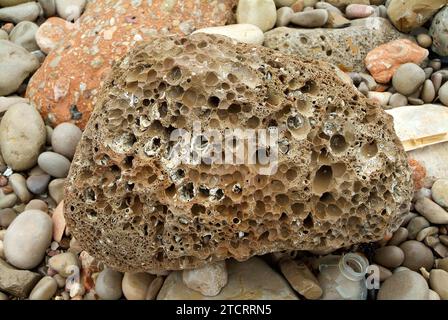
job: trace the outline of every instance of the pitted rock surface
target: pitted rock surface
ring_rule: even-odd
[[[317,28],[313,29],[280,27],[272,30],[265,33],[265,38],[264,45],[270,48],[274,49],[303,58],[321,60],[334,64],[342,70],[347,72],[352,71],[360,72],[365,70],[364,60],[368,52],[380,45],[390,41],[407,37],[395,29],[390,22],[385,19],[375,17],[355,20],[350,27],[338,29]]]
[[[376,241],[399,226],[410,202],[413,186],[405,152],[393,129],[392,118],[339,78],[331,66],[323,62],[303,60],[267,48],[238,43],[218,35],[197,34],[189,37],[160,37],[140,44],[115,65],[99,96],[98,102],[75,154],[65,191],[65,213],[68,226],[83,248],[110,267],[123,271],[142,271],[192,268],[231,257],[241,261],[254,256],[282,250],[320,250],[343,247],[356,243]],[[260,172],[261,164],[210,164],[206,159],[200,164],[181,163],[173,151],[182,141],[170,141],[170,135],[176,128],[192,132],[194,121],[200,121],[203,130],[215,129],[221,134],[226,129],[278,129],[278,170],[267,176]],[[199,143],[193,143],[193,152],[208,152],[212,139],[203,135]]]
[[[84,13],[80,19],[76,21],[72,32],[68,32],[57,48],[50,53],[41,67],[33,76],[27,89],[27,95],[40,111],[45,120],[53,126],[63,122],[71,121],[83,129],[95,104],[99,88],[110,70],[112,63],[123,55],[139,41],[146,39],[157,34],[169,34],[173,33],[188,34],[197,29],[217,25],[223,25],[233,17],[232,9],[236,4],[237,0],[213,0],[209,1],[187,0],[135,0],[131,1],[111,0],[89,0]]]

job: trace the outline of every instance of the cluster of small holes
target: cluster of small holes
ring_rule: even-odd
[[[208,261],[234,257],[241,260],[254,255],[278,250],[335,248],[373,238],[380,231],[398,222],[395,210],[408,201],[410,197],[408,169],[404,153],[396,148],[397,138],[391,132],[391,124],[380,111],[343,85],[327,67],[281,55],[267,49],[233,44],[221,37],[206,35],[197,35],[189,38],[157,38],[134,49],[112,72],[113,83],[107,84],[81,143],[82,161],[75,161],[77,168],[69,178],[73,187],[69,189],[67,217],[75,235],[80,234],[93,253],[110,265],[122,270],[180,269],[198,266]],[[200,121],[203,129],[213,128],[224,136],[227,129],[278,129],[278,167],[273,175],[260,174],[261,162],[226,165],[213,163],[211,154],[197,164],[183,163],[172,154],[184,141],[182,135],[173,140],[171,135],[177,129],[191,131],[194,120]],[[214,142],[212,136],[200,135],[192,142],[192,154],[205,153]],[[258,147],[253,157],[271,152],[268,148]],[[230,138],[232,148],[237,148],[239,141]]]

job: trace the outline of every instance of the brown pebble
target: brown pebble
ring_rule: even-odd
[[[297,263],[290,259],[284,259],[280,261],[279,266],[281,271],[294,290],[295,290],[302,295],[307,299],[314,300],[319,299],[322,295],[323,292],[316,277],[312,273],[305,264],[301,263]]]
[[[432,251],[426,246],[422,243],[418,241],[414,240],[410,240],[401,244],[400,247],[403,251],[405,258],[402,265],[414,271],[418,271],[422,266],[428,271],[432,269],[434,262],[434,257]]]
[[[375,251],[374,260],[377,263],[385,267],[390,268],[395,268],[399,266],[403,263],[405,257],[403,252],[399,247],[395,246],[387,246],[378,249]]]
[[[0,187],[3,187],[7,185],[8,183],[8,178],[2,175],[0,177]]]
[[[388,245],[393,246],[397,246],[401,244],[403,242],[407,240],[408,236],[409,233],[407,229],[403,227],[400,227],[393,235],[388,244]]]

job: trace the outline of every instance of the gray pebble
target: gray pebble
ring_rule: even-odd
[[[21,4],[14,6],[2,8],[0,10],[0,20],[17,24],[22,21],[35,21],[39,15],[41,9],[40,5],[35,2],[29,2],[27,3]]]
[[[106,268],[98,275],[95,285],[95,290],[98,296],[103,300],[117,300],[121,298],[122,294],[122,282],[123,274],[119,272]]]
[[[405,63],[398,68],[395,73],[392,79],[392,83],[395,89],[400,93],[406,96],[410,95],[416,91],[422,85],[426,78],[425,72],[417,64],[411,63]]]
[[[294,11],[289,7],[282,7],[277,10],[277,15],[276,26],[279,27],[287,26],[290,22],[291,21],[291,17],[294,13]]]
[[[14,206],[16,203],[18,199],[17,196],[13,193],[9,193],[11,194],[0,194],[0,209],[10,208]]]
[[[14,27],[9,36],[10,41],[16,44],[21,46],[27,50],[31,52],[39,49],[39,48],[36,42],[35,35],[39,27],[35,23],[28,21],[22,21]]]
[[[400,245],[400,248],[403,250],[405,258],[402,265],[412,270],[417,271],[422,267],[423,267],[428,271],[432,269],[434,262],[434,257],[432,252],[430,248],[429,248],[421,242],[414,240],[408,240]]]
[[[26,181],[26,184],[29,190],[34,194],[39,195],[44,194],[47,190],[51,177],[47,174],[42,174],[44,175],[39,175],[29,176]]]
[[[412,271],[408,270],[404,270],[399,272],[396,272],[383,283],[378,293],[377,300],[427,300],[429,295],[429,288],[427,283],[425,279],[419,273]]]
[[[421,95],[421,99],[426,103],[431,103],[435,98],[436,93],[435,92],[434,86],[431,80],[425,80],[422,91]]]
[[[0,40],[9,40],[9,34],[5,31],[2,29],[0,29]]]
[[[9,182],[14,191],[14,192],[23,203],[27,203],[31,200],[32,196],[30,192],[28,191],[26,183],[26,180],[21,174],[15,173],[9,177]]]
[[[70,161],[65,157],[57,153],[53,152],[47,152],[40,153],[38,160],[39,167],[50,175],[57,178],[62,178],[66,177],[69,171],[70,167]]]
[[[57,290],[57,283],[53,278],[49,276],[45,276],[38,282],[31,292],[29,298],[29,300],[50,300],[55,294]]]
[[[53,224],[51,218],[44,212],[36,210],[30,210],[22,213],[11,223],[5,235],[4,242],[5,255],[9,263],[20,269],[31,269],[35,267],[41,262],[44,257],[46,250],[50,244],[52,238]]]
[[[13,221],[17,216],[17,213],[12,209],[10,208],[0,209],[0,226],[4,228],[8,228],[8,227]]]
[[[441,74],[435,73],[431,76],[431,82],[432,80],[436,93],[439,90],[442,84],[443,76]]]
[[[42,200],[38,199],[33,199],[26,205],[25,210],[39,210],[44,212],[48,212],[48,207],[47,203]]]
[[[397,229],[388,243],[389,246],[397,246],[401,244],[403,242],[407,240],[408,236],[408,231],[406,228],[402,227],[401,227]]]
[[[61,123],[53,130],[51,142],[54,151],[68,158],[68,159],[72,159],[75,153],[77,145],[82,135],[82,131],[75,125],[71,123]]]
[[[430,222],[434,224],[448,224],[448,212],[440,206],[431,200],[427,198],[421,198],[416,201],[415,205],[415,209]]]
[[[38,0],[38,1],[42,8],[44,13],[45,17],[50,17],[56,15],[56,7],[55,0]]]
[[[433,68],[435,72],[436,71],[437,71],[441,69],[442,63],[441,65],[441,60],[439,59],[434,59],[429,62],[429,66]]]
[[[319,27],[323,26],[328,20],[328,14],[327,10],[323,9],[316,9],[314,10],[294,13],[291,17],[291,23],[299,26],[312,28]]]
[[[408,101],[407,97],[399,93],[394,93],[391,97],[389,101],[389,105],[393,107],[399,107],[408,105]]]
[[[423,229],[431,225],[429,223],[425,218],[421,216],[414,217],[416,218],[411,219],[407,226],[408,234],[408,238],[411,239],[415,239],[418,233],[419,232]]]
[[[441,86],[438,92],[439,98],[442,103],[446,106],[448,106],[448,81]]]

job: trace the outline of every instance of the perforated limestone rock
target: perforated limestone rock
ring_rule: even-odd
[[[237,43],[221,36],[197,34],[190,37],[161,37],[138,45],[122,60],[116,63],[98,98],[98,103],[87,126],[74,158],[66,187],[65,214],[70,231],[88,252],[117,270],[130,271],[191,268],[232,257],[238,260],[280,250],[323,250],[381,239],[386,232],[396,229],[409,206],[413,185],[405,153],[393,130],[391,117],[341,80],[329,65],[315,61],[303,61],[267,48]],[[200,121],[203,130],[212,128],[222,133],[226,129],[278,129],[278,170],[261,173],[262,163],[220,164],[204,160],[199,164],[180,162],[173,152],[181,140],[170,141],[171,134],[176,128],[192,132],[194,121]],[[193,143],[192,153],[207,150],[212,144],[212,140],[203,135],[199,143]]]

